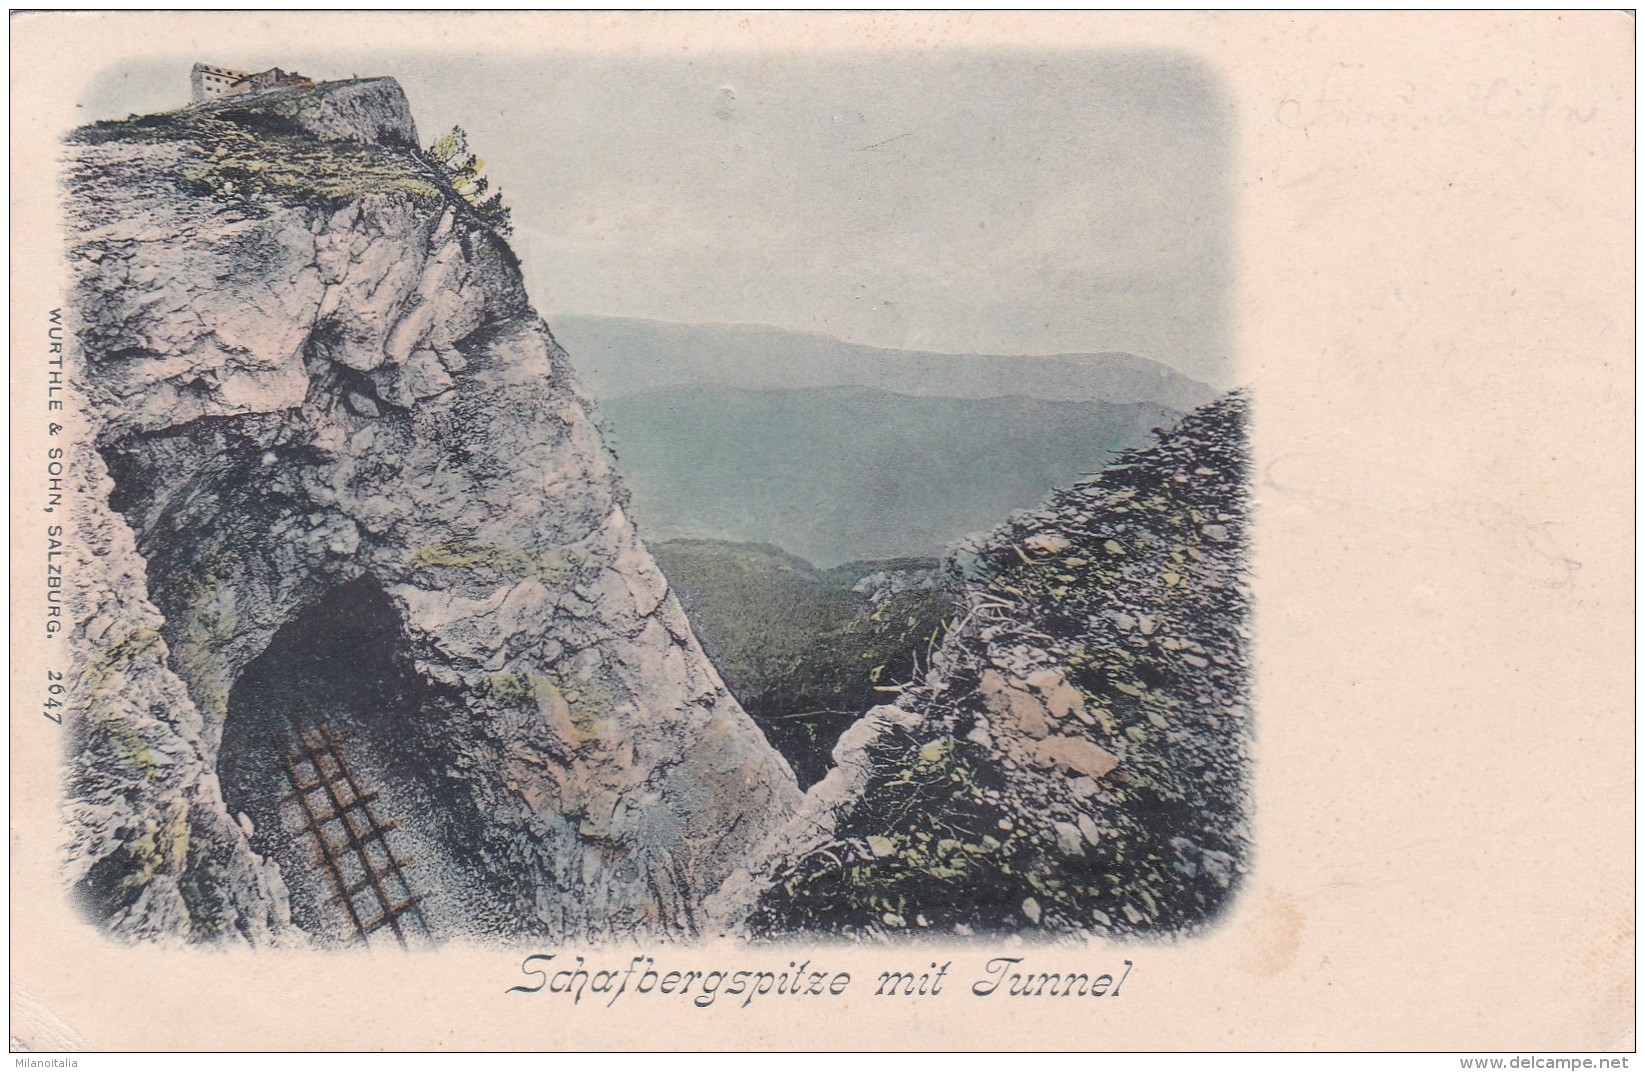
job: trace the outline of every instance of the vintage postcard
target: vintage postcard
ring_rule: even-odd
[[[14,1050],[772,1048],[1631,1050],[1633,1046],[1632,426],[1633,20],[1622,14],[37,13],[12,14],[12,1033]]]

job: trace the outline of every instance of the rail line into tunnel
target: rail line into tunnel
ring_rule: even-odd
[[[410,661],[403,618],[379,586],[368,579],[342,584],[291,618],[241,673],[230,691],[217,765],[225,803],[247,833],[253,851],[279,867],[293,925],[321,945],[427,945],[460,937],[494,935],[518,928],[508,890],[485,862],[485,819],[462,772],[477,761],[475,739],[464,737]]]
[[[285,770],[293,790],[284,800],[297,802],[305,821],[300,830],[313,836],[317,858],[332,886],[334,901],[343,909],[358,940],[369,943],[370,937],[386,926],[400,945],[405,948],[408,936],[430,939],[433,932],[420,907],[423,895],[414,893],[406,873],[415,861],[399,858],[386,835],[400,824],[398,820],[381,821],[371,806],[381,795],[376,791],[363,791],[341,748],[343,741],[327,723],[310,724],[299,716],[292,719],[300,746],[286,754]]]

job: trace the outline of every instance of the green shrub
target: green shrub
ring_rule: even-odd
[[[499,235],[507,236],[512,230],[509,208],[503,203],[500,190],[487,196],[489,181],[480,174],[485,162],[469,151],[466,134],[461,127],[455,126],[420,154],[422,160],[428,165],[440,186],[470,208],[478,218]]]

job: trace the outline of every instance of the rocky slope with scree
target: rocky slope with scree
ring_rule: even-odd
[[[755,865],[730,879],[712,906],[720,927],[758,939],[821,931],[867,941],[910,934],[1156,935],[1189,933],[1212,922],[1238,888],[1250,850],[1247,773],[1249,747],[1246,403],[1236,392],[1196,411],[1151,447],[1125,453],[1096,479],[1067,489],[949,560],[963,587],[959,614],[925,674],[844,733],[834,751],[835,769],[811,789],[795,817],[766,844]]]

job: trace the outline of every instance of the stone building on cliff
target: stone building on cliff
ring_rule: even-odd
[[[196,104],[227,96],[240,95],[276,88],[313,86],[314,81],[300,74],[275,67],[261,72],[249,72],[195,62],[191,71],[191,101]]]

